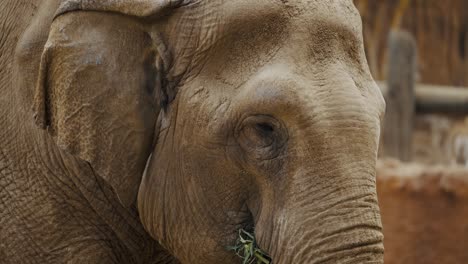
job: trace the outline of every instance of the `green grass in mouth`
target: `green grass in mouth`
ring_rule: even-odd
[[[238,237],[234,246],[227,247],[228,249],[234,251],[239,257],[243,259],[243,264],[271,264],[271,258],[262,250],[258,246],[256,242],[255,238],[253,234],[248,232],[240,228]]]

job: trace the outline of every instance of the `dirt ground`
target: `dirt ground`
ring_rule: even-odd
[[[468,263],[468,168],[442,165],[427,165],[414,163],[404,164],[398,161],[386,159],[378,161],[377,174],[377,186],[384,230],[385,260],[386,264],[408,263],[413,264],[455,264]]]
[[[381,156],[377,168],[377,185],[385,238],[385,263],[390,264],[410,263],[415,264],[453,264],[468,263],[468,122],[468,118],[438,115],[417,115],[412,143],[412,162],[407,164]]]

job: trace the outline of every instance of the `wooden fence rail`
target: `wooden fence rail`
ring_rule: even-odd
[[[451,114],[468,115],[468,87],[458,87],[422,84],[416,84],[415,89],[416,111],[420,113],[444,113]],[[386,82],[382,81],[376,81],[385,97],[387,97],[388,90]]]

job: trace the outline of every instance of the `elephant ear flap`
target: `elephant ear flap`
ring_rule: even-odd
[[[109,185],[124,206],[130,207],[135,201],[148,157],[151,153],[155,122],[160,107],[149,101],[146,86],[162,83],[160,89],[164,90],[162,77],[157,74],[164,71],[164,63],[169,64],[169,60],[164,53],[168,53],[162,43],[154,43],[153,36],[159,35],[138,30],[141,21],[108,15],[114,13],[143,18],[160,16],[164,12],[179,7],[188,2],[180,0],[62,0],[49,29],[47,40],[40,58],[38,77],[30,83],[34,88],[33,109],[35,122],[40,128],[45,129],[60,149],[88,163],[95,173]],[[102,20],[94,14],[88,17],[82,14],[74,16],[75,11],[102,12]],[[109,30],[104,19],[120,30]],[[94,34],[98,34],[101,38],[97,41]],[[159,83],[153,78],[161,78]],[[169,93],[161,91],[161,96]],[[127,89],[116,89],[124,86]]]
[[[101,1],[91,0],[64,0],[61,5],[56,14],[56,17],[68,12],[77,11],[92,11],[115,12],[131,16],[142,17],[148,17],[156,15],[167,9],[174,8],[189,4],[192,0],[105,0]]]

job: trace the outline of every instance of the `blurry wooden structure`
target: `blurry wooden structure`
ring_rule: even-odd
[[[411,33],[401,29],[407,15],[411,7],[418,9],[418,5],[414,5],[415,0],[403,0],[393,1],[394,7],[387,5],[391,0],[378,1],[378,4],[362,0],[357,2],[364,16],[366,9],[373,5],[377,8],[387,8],[392,15],[387,18],[387,23],[390,31],[387,37],[388,41],[385,47],[380,47],[371,43],[365,43],[368,47],[367,54],[374,76],[382,72],[382,68],[386,69],[385,74],[387,80],[386,89],[384,94],[387,102],[387,110],[385,118],[383,133],[383,156],[398,158],[403,161],[410,161],[412,152],[413,127],[416,119],[415,113],[429,113],[433,112],[459,115],[468,114],[468,90],[454,87],[444,90],[444,86],[435,87],[423,86],[416,90],[415,86],[419,72],[425,69],[419,65],[424,60],[423,56],[430,56],[434,54],[425,54],[419,50],[422,35],[415,33],[416,39]],[[363,30],[368,34],[366,40],[370,39],[377,42],[383,38],[380,32],[389,32],[379,28],[382,24],[377,23],[375,32],[366,31],[366,24]],[[466,34],[466,29],[462,27],[461,50],[463,59],[465,58]],[[386,51],[383,55],[386,60],[380,61],[376,59],[380,50]],[[446,41],[441,39],[436,45],[443,46]],[[436,71],[442,71],[441,66],[430,68]],[[438,6],[430,1],[426,1],[429,6]],[[468,15],[462,22],[468,21]],[[379,63],[383,63],[384,67],[380,67]],[[468,78],[468,62],[466,74]],[[376,17],[378,23],[381,17]],[[438,61],[445,61],[440,57]],[[454,4],[451,1],[448,5]],[[432,34],[429,30],[428,34]]]
[[[447,1],[429,0],[354,0],[354,1],[362,16],[366,51],[371,70],[376,79],[382,80],[387,78],[385,68],[387,57],[387,50],[388,36],[391,29],[399,28],[410,32],[415,37],[419,54],[418,59],[420,82],[451,86],[463,86],[468,87],[468,0],[453,0]]]
[[[386,96],[387,111],[385,117],[383,134],[384,150],[385,155],[399,159],[403,161],[409,161],[411,158],[411,147],[415,108],[414,88],[415,82],[417,53],[416,50],[416,44],[413,37],[407,32],[394,30],[390,33],[389,42],[389,61],[387,86],[388,90]]]
[[[468,115],[468,87],[457,87],[437,85],[432,85],[416,83],[415,86],[415,93],[416,113],[442,113],[454,115]],[[388,90],[387,83],[377,81],[378,84],[383,94],[387,98]]]
[[[379,202],[384,230],[385,264],[394,264],[421,263],[428,264],[453,264],[468,263],[468,220],[468,169],[443,167],[444,166],[430,167],[414,164],[405,164],[392,160],[378,161],[377,170],[377,186]]]

